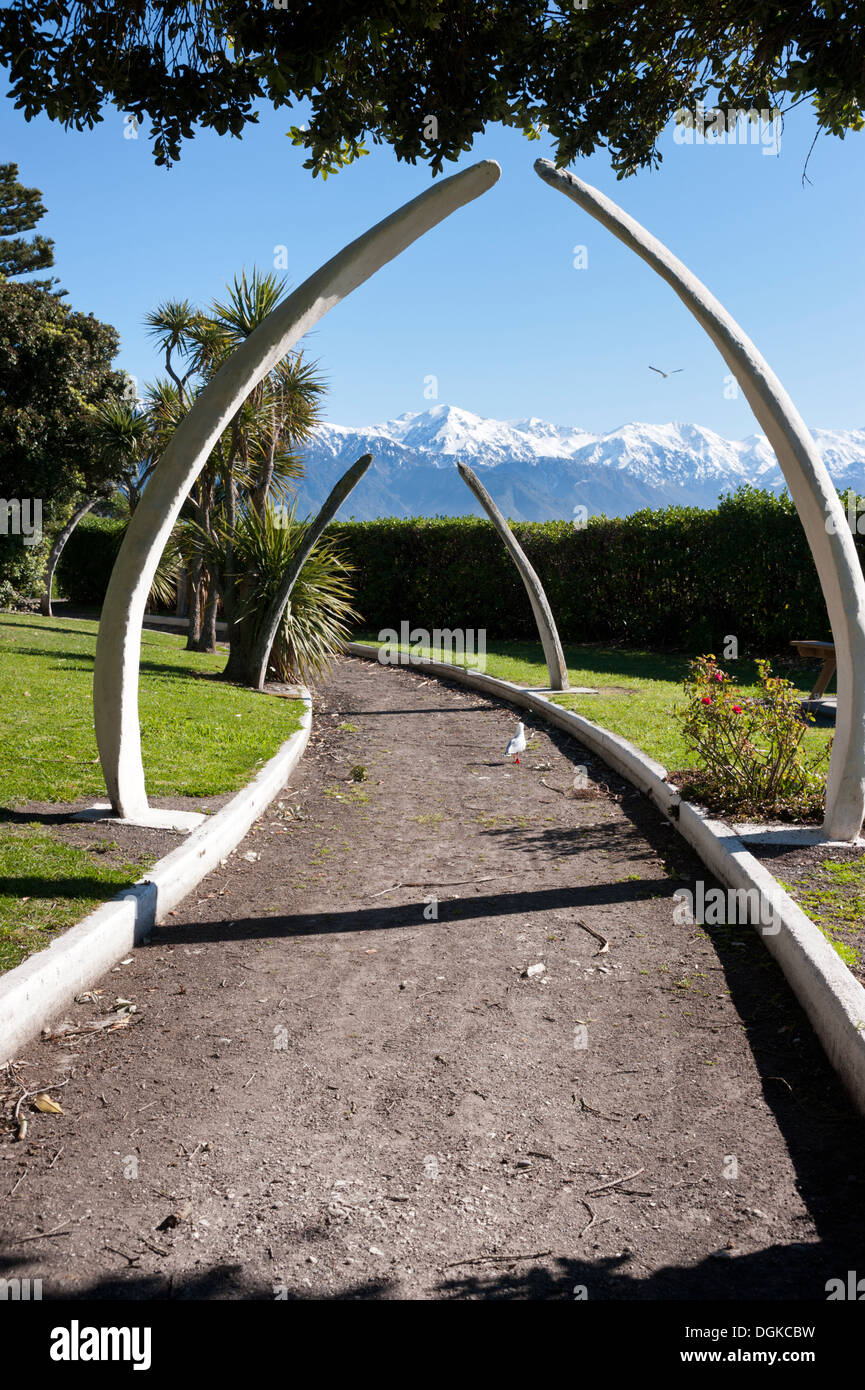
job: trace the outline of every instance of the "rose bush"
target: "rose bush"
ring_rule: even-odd
[[[772,675],[769,661],[757,661],[760,696],[746,696],[737,688],[731,676],[719,667],[712,653],[692,659],[684,684],[686,708],[673,713],[681,720],[688,745],[699,758],[699,767],[684,774],[683,794],[693,796],[718,813],[802,820],[821,819],[829,747],[815,757],[807,755],[803,742],[811,716],[803,714],[793,682]]]

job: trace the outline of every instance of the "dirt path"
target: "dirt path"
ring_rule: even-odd
[[[5,1230],[0,1273],[43,1278],[44,1297],[569,1298],[583,1285],[589,1298],[825,1297],[825,1281],[861,1264],[863,1229],[862,1129],[763,945],[746,929],[675,925],[672,894],[704,873],[671,828],[645,801],[572,742],[538,723],[520,768],[507,765],[500,754],[517,721],[509,708],[416,674],[345,659],[316,700],[316,737],[290,788],[231,857],[130,961],[106,975],[99,1000],[74,1006],[68,1017],[91,1020],[121,996],[139,1007],[129,1029],[30,1047],[19,1070],[29,1088],[64,1080],[61,1116],[30,1112],[27,1139],[0,1143],[0,1192]],[[588,764],[589,789],[573,797],[574,766]]]

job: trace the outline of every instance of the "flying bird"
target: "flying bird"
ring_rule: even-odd
[[[649,364],[649,369],[656,372],[666,379],[668,377],[684,370],[683,368],[675,369],[670,372],[665,372]]]
[[[526,750],[526,737],[523,723],[519,721],[516,735],[510,740],[505,751],[505,756],[511,757],[514,764],[519,765],[520,761],[519,754]]]

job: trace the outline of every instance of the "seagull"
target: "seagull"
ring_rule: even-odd
[[[656,372],[666,379],[668,377],[684,370],[683,368],[675,369],[670,372],[665,372],[649,364],[649,369]]]
[[[519,721],[517,732],[509,742],[505,751],[505,756],[510,756],[515,765],[519,765],[520,761],[519,754],[526,750],[526,737],[523,723]]]

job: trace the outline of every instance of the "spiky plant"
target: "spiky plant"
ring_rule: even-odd
[[[326,536],[316,544],[296,581],[271,653],[269,673],[273,679],[308,682],[326,675],[333,657],[343,650],[346,638],[359,615],[351,604],[352,590],[349,577],[353,569],[334,540]],[[197,530],[197,541],[207,562],[222,566],[229,556],[237,574],[243,581],[238,624],[245,629],[243,648],[252,651],[255,635],[281,580],[303,540],[307,523],[297,519],[296,506],[276,507],[269,501],[261,513],[248,506],[239,516],[230,535],[223,529],[214,537]]]

